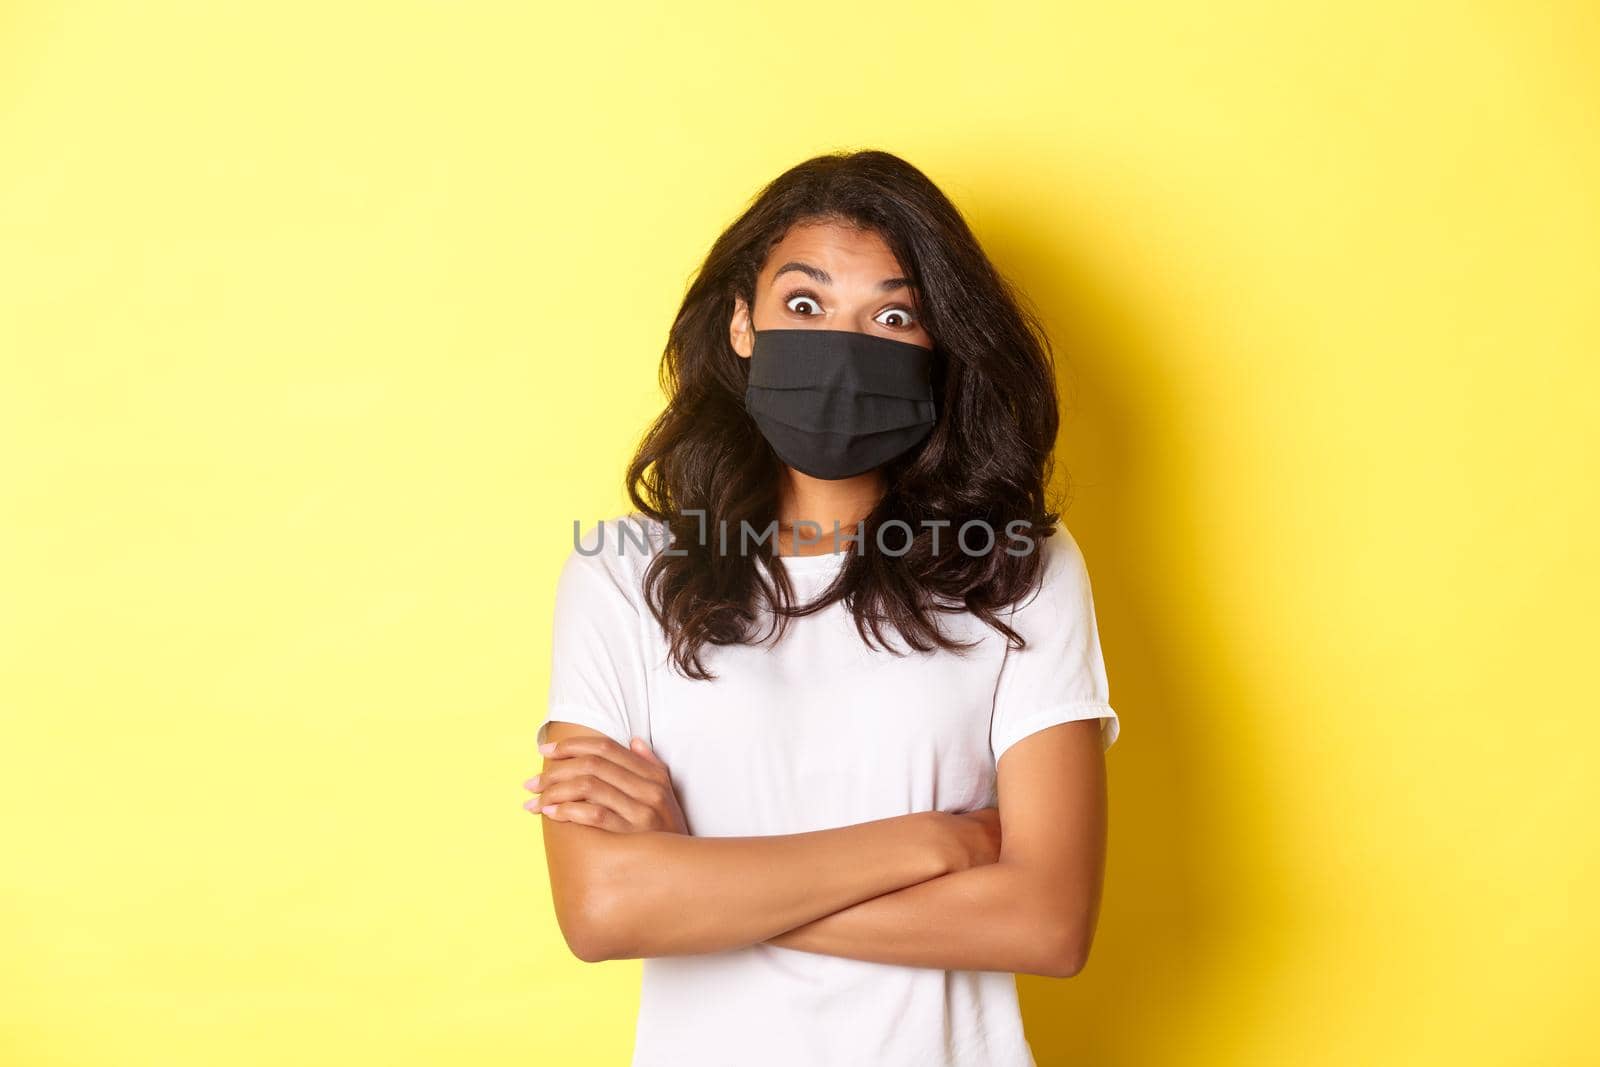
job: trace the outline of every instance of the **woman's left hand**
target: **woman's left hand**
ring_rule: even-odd
[[[525,788],[540,795],[523,805],[530,812],[543,812],[548,818],[588,825],[613,832],[661,831],[687,834],[686,823],[666,766],[641,738],[634,737],[627,748],[609,738],[585,736],[565,739],[539,746],[546,760],[540,774],[524,783]]]

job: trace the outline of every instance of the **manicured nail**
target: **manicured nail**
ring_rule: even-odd
[[[536,793],[540,790],[540,775],[536,775],[524,783],[525,788]]]
[[[536,798],[524,803],[523,807],[530,812],[536,812],[540,806],[540,801]]]
[[[542,755],[549,756],[554,754],[556,742],[548,742],[538,746],[538,750]]]
[[[556,812],[559,806],[558,804],[545,805],[541,810],[543,814],[550,815]]]

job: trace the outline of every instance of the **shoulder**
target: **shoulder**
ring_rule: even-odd
[[[1090,583],[1086,560],[1079,544],[1066,526],[1058,522],[1049,536],[1031,537],[1032,551],[1040,556],[1034,586],[1017,602],[1016,611],[1029,614],[1074,613],[1090,598]]]
[[[638,512],[629,512],[583,525],[579,520],[571,524],[571,540],[561,573],[561,583],[564,588],[586,588],[592,590],[610,590],[621,594],[633,603],[639,602],[645,573],[651,561],[667,543],[667,530],[664,523]]]

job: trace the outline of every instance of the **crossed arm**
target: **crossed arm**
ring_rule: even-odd
[[[904,965],[1069,977],[1085,966],[1098,917],[1106,840],[1106,790],[1100,720],[1086,719],[1046,728],[1009,747],[998,764],[998,808],[965,814],[922,812],[805,834],[700,839],[686,833],[667,769],[640,740],[625,748],[595,731],[574,724],[551,723],[544,770],[527,785],[540,795],[528,807],[543,814],[545,846],[558,922],[573,952],[584,960],[705,953],[765,942],[802,951]]]

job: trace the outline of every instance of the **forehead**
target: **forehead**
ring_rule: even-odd
[[[792,260],[799,260],[823,269],[833,276],[836,283],[846,275],[861,274],[862,280],[875,285],[880,279],[902,274],[901,265],[881,235],[876,232],[833,221],[813,221],[794,225],[770,250],[762,268],[762,277],[769,277],[782,265]]]

